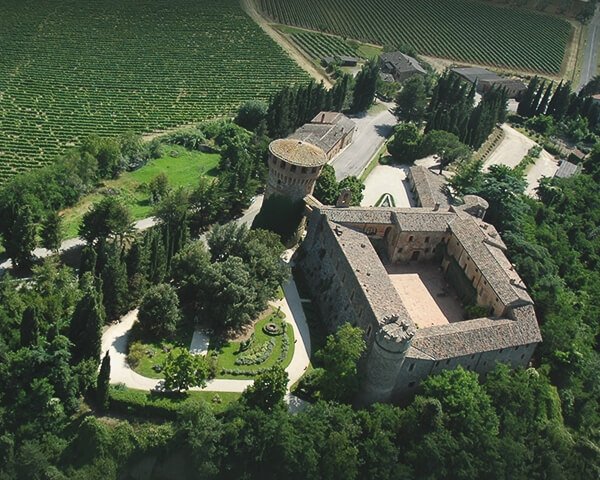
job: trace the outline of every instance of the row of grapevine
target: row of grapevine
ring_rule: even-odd
[[[242,10],[237,0],[215,0],[208,2],[193,0],[97,0],[93,2],[85,0],[3,0],[0,24],[0,182],[17,172],[48,163],[68,146],[75,144],[89,134],[114,135],[129,131],[142,133],[175,127],[232,111],[241,103],[252,98],[266,99],[285,85],[307,80],[307,76]]]
[[[310,32],[299,32],[290,35],[291,39],[302,49],[314,59],[320,59],[324,57],[347,56],[356,56],[357,54],[354,48],[343,40],[337,37]]]
[[[415,48],[419,53],[456,60],[544,73],[556,73],[560,71],[571,32],[570,24],[562,19],[529,11],[501,7],[470,0],[355,0],[256,0],[264,15],[276,22],[311,29],[378,44],[409,45]]]

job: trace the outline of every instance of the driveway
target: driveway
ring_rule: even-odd
[[[586,42],[583,58],[583,62],[582,67],[579,85],[577,91],[581,90],[596,74],[598,53],[598,48],[600,40],[600,6],[597,6],[594,15],[588,25],[588,35]]]
[[[382,196],[383,194],[388,193],[393,197],[396,207],[407,208],[413,206],[413,200],[406,187],[406,182],[408,167],[402,166],[378,165],[370,174],[365,181],[365,186],[364,195],[360,206],[374,206]]]
[[[538,186],[542,177],[553,177],[559,167],[558,162],[554,157],[544,150],[543,150],[540,155],[535,164],[529,167],[526,171],[526,177],[527,185],[525,193],[529,196],[534,198],[538,195],[535,190]]]
[[[484,172],[488,171],[491,165],[503,164],[513,168],[518,165],[523,158],[528,153],[529,149],[536,145],[534,141],[506,124],[503,124],[501,127],[505,135],[503,139],[500,143],[488,157],[485,162],[483,168]]]
[[[357,130],[354,135],[353,142],[329,163],[334,167],[336,174],[337,181],[349,176],[360,176],[369,163],[372,158],[378,151],[383,144],[392,134],[394,126],[397,124],[397,119],[389,110],[395,104],[385,104],[387,109],[376,114],[372,115],[365,115],[361,117],[351,117],[357,126]]]

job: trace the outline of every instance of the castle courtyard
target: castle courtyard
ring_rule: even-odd
[[[448,284],[441,271],[439,265],[431,262],[410,262],[406,264],[385,265],[391,281],[412,319],[418,328],[424,328],[456,322],[464,320],[462,305],[452,287]]]

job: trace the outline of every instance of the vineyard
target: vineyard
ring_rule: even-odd
[[[0,20],[0,182],[18,172],[48,163],[63,150],[91,133],[109,136],[131,131],[140,133],[166,129],[233,111],[243,101],[253,98],[265,99],[285,85],[306,80],[306,75],[242,10],[237,0],[136,0],[2,0]]]
[[[571,25],[562,19],[525,10],[510,9],[470,0],[256,0],[259,9],[268,18],[274,22],[320,31],[382,45],[409,45],[415,48],[419,53],[432,56],[514,69],[547,73],[559,73],[571,33]]]
[[[357,52],[353,47],[340,38],[322,34],[310,32],[299,32],[290,35],[290,38],[303,50],[314,59],[321,59],[325,57],[357,56]]]

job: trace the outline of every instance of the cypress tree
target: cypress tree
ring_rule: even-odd
[[[109,352],[107,350],[104,357],[103,357],[99,373],[97,379],[96,392],[96,396],[98,407],[102,410],[106,410],[109,405],[109,395],[110,373],[111,369]]]
[[[553,82],[550,82],[547,87],[545,91],[541,101],[537,108],[536,113],[536,115],[542,115],[546,113],[546,111],[552,92],[552,90]]]
[[[518,114],[524,117],[528,117],[530,114],[532,101],[540,79],[536,76],[529,82],[527,89],[523,95],[519,103],[517,110]]]
[[[529,117],[534,116],[537,114],[541,99],[545,89],[545,82],[542,82],[539,87],[532,100],[531,103],[528,114]]]
[[[105,310],[102,304],[101,296],[96,289],[92,275],[88,271],[82,279],[84,294],[77,304],[70,322],[68,336],[72,344],[72,359],[74,363],[87,359],[99,360],[101,345],[101,329],[105,322]]]
[[[107,319],[112,321],[117,319],[128,309],[128,290],[127,273],[125,263],[122,258],[121,251],[116,245],[112,245],[108,252],[108,258],[102,272],[103,290],[103,300]]]
[[[39,322],[37,309],[32,306],[26,308],[23,313],[20,328],[20,343],[21,347],[29,347],[37,345],[39,340]]]
[[[81,253],[79,273],[80,279],[86,272],[90,272],[95,275],[96,269],[98,256],[94,247],[86,244],[83,248]]]

